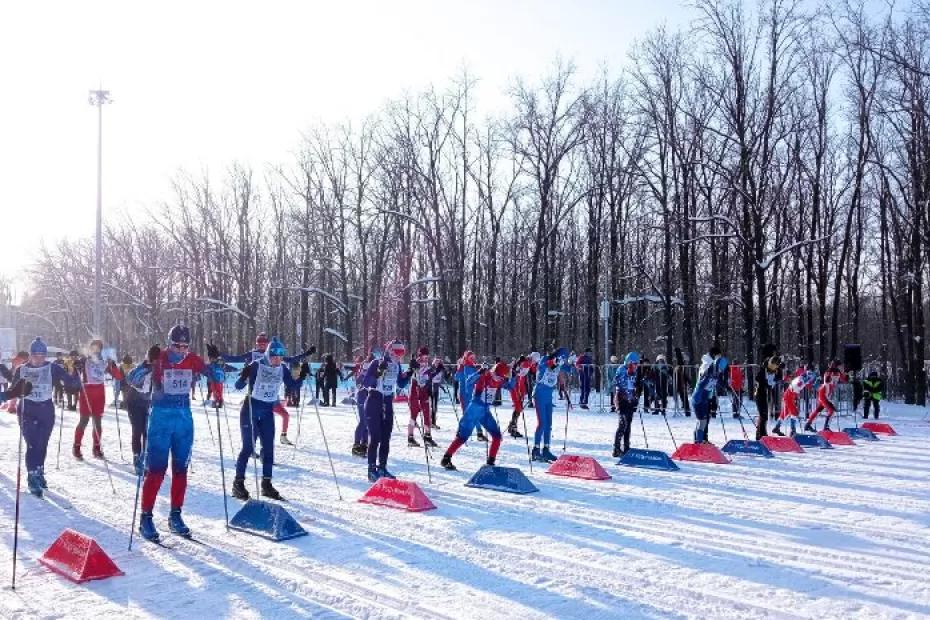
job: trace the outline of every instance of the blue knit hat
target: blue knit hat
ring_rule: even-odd
[[[47,347],[40,337],[36,337],[30,344],[30,354],[37,355],[47,355]]]

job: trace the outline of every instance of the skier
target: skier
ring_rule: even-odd
[[[584,353],[577,358],[575,364],[579,378],[580,390],[579,405],[581,409],[588,409],[588,404],[592,383],[592,379],[594,372],[594,361],[592,351],[590,347],[584,349]]]
[[[568,354],[567,347],[562,347],[533,361],[538,365],[538,377],[534,389],[534,398],[537,417],[537,426],[534,437],[534,444],[531,455],[531,460],[538,461],[553,462],[558,458],[549,450],[551,439],[554,406],[553,397],[553,390],[557,387],[563,367],[561,362]]]
[[[754,399],[758,415],[756,431],[756,438],[757,442],[768,435],[768,421],[771,409],[771,401],[774,396],[773,389],[782,372],[782,362],[780,357],[776,355],[777,351],[775,345],[768,343],[761,348],[761,363],[755,376],[755,384]]]
[[[342,374],[336,363],[332,354],[325,354],[322,367],[323,389],[323,401],[321,406],[336,406],[336,397],[338,382],[344,379]]]
[[[205,374],[211,379],[210,370],[200,356],[190,352],[190,331],[186,326],[175,325],[168,334],[169,346],[154,363],[151,375],[151,406],[146,449],[144,479],[142,485],[141,510],[139,528],[140,535],[147,540],[157,542],[161,536],[154,526],[153,511],[156,499],[167,470],[169,452],[171,456],[172,474],[170,498],[169,529],[172,533],[185,537],[191,537],[190,528],[185,524],[181,516],[187,484],[187,473],[194,436],[194,428],[190,402],[190,390],[196,375]],[[220,356],[215,346],[209,344],[208,356]],[[145,386],[138,382],[134,387],[144,391]]]
[[[81,390],[79,381],[76,387],[69,387],[66,384],[64,389],[67,402],[66,408],[70,411],[77,411],[77,406],[78,396]],[[67,374],[75,374],[80,360],[80,356],[77,350],[71,350],[64,361],[64,366]]]
[[[114,406],[120,408],[125,409],[126,388],[128,387],[124,379],[114,379],[113,384],[114,402]],[[125,377],[135,366],[131,358],[128,354],[124,355],[119,366],[120,373]]]
[[[729,378],[729,386],[731,393],[731,406],[733,419],[741,419],[742,396],[745,380],[744,369],[735,362],[730,365]]]
[[[511,391],[511,398],[514,408],[511,420],[507,428],[508,433],[514,438],[523,438],[523,434],[518,431],[517,424],[524,407],[524,400],[528,393],[528,376],[533,363],[525,357],[521,355],[514,364],[513,369],[513,374],[515,378],[515,382],[514,387]]]
[[[351,452],[354,456],[363,457],[367,457],[368,449],[368,430],[365,413],[365,403],[368,391],[361,388],[361,382],[370,365],[380,359],[381,353],[379,349],[375,349],[364,361],[362,361],[355,367],[354,377],[356,388],[356,399],[358,420],[354,435],[354,441]]]
[[[364,409],[369,438],[368,445],[368,478],[371,483],[383,477],[391,479],[396,477],[387,470],[387,464],[390,448],[390,440],[394,423],[393,401],[395,389],[404,387],[409,379],[409,372],[402,372],[400,363],[406,351],[404,344],[397,340],[393,340],[385,346],[385,354],[381,356],[379,351],[373,351],[374,358],[362,377],[362,391],[367,391]]]
[[[863,415],[865,419],[869,419],[870,405],[874,407],[874,418],[878,420],[880,412],[880,403],[884,389],[884,382],[875,370],[871,370],[868,376],[863,382],[864,411]]]
[[[790,436],[793,437],[797,434],[797,425],[799,417],[799,399],[800,395],[809,385],[807,375],[802,374],[794,377],[789,383],[783,394],[782,401],[782,408],[778,420],[772,430],[772,433],[779,436],[784,436],[781,426],[784,420],[790,419]]]
[[[839,360],[833,360],[830,364],[826,372],[824,372],[821,385],[817,390],[817,406],[814,410],[808,417],[805,427],[805,431],[812,432],[816,432],[813,425],[820,412],[826,410],[827,414],[824,423],[824,430],[829,430],[830,421],[836,412],[836,408],[832,401],[830,400],[836,387],[840,383],[846,383],[848,378],[841,368]]]
[[[718,383],[727,366],[727,359],[721,355],[720,349],[715,344],[702,358],[702,363],[699,371],[697,383],[691,396],[691,406],[695,414],[697,422],[694,434],[694,443],[699,444],[709,442],[708,433],[708,426],[711,415],[711,400],[715,397]]]
[[[6,395],[12,398],[23,397],[19,402],[18,411],[21,430],[26,446],[25,462],[27,473],[27,483],[30,493],[41,498],[47,486],[44,468],[49,439],[55,423],[55,410],[53,402],[53,384],[57,381],[69,387],[79,387],[80,381],[76,375],[66,373],[62,367],[47,361],[47,345],[38,336],[31,342],[27,361],[15,369],[11,388]]]
[[[439,399],[443,384],[449,374],[442,360],[438,357],[433,359],[432,364],[435,370],[431,381],[430,394],[431,429],[436,430],[440,430],[437,421]]]
[[[103,459],[104,457],[101,447],[102,427],[102,419],[106,402],[104,381],[107,373],[115,380],[123,380],[123,375],[113,360],[102,358],[103,341],[99,339],[93,339],[90,343],[88,349],[90,354],[78,361],[77,369],[82,379],[80,390],[79,408],[80,418],[75,430],[74,436],[73,455],[77,460],[83,460],[82,447],[83,436],[88,423],[92,418],[93,422],[93,457]]]
[[[676,401],[681,403],[686,417],[691,417],[690,401],[688,393],[688,384],[687,369],[685,365],[685,359],[683,353],[679,347],[674,347],[675,362],[676,366],[673,370],[674,386]]]
[[[433,387],[433,379],[438,369],[429,363],[429,350],[425,346],[419,348],[416,358],[411,361],[409,366],[412,376],[408,402],[410,413],[410,418],[407,429],[408,447],[420,447],[414,436],[417,417],[422,413],[423,423],[423,435],[424,443],[430,447],[438,447],[431,435],[431,428],[430,391]]]
[[[460,405],[464,414],[473,395],[473,393],[466,389],[466,384],[469,379],[478,372],[476,357],[472,351],[466,350],[463,354],[458,363],[458,367],[454,376],[457,384]],[[487,438],[483,433],[479,425],[476,430],[476,440],[486,442]]]
[[[219,355],[212,357],[208,354],[210,374],[208,376],[206,397],[208,401],[212,401],[212,406],[216,409],[222,408],[224,403],[224,388],[227,373],[238,372],[239,369],[226,363],[226,361]],[[212,380],[213,376],[221,380]]]
[[[466,443],[476,425],[484,426],[491,438],[486,464],[494,467],[502,438],[501,431],[491,411],[491,407],[498,390],[505,389],[512,392],[515,382],[506,363],[498,361],[491,370],[482,367],[466,380],[466,388],[472,395],[470,402],[460,421],[456,436],[442,457],[441,466],[448,470],[457,470],[450,459],[460,447]]]
[[[276,500],[284,499],[272,485],[275,429],[273,409],[275,403],[279,402],[279,394],[282,383],[289,388],[299,390],[305,377],[309,374],[309,368],[305,363],[296,381],[283,363],[287,350],[278,338],[274,336],[266,348],[265,356],[244,366],[235,384],[236,389],[240,390],[248,386],[248,394],[240,408],[240,426],[242,441],[242,448],[238,456],[232,491],[234,497],[241,500],[248,500],[250,496],[245,487],[244,480],[248,459],[253,455],[256,439],[262,443],[262,466],[261,495]]]
[[[614,405],[619,415],[618,426],[615,434],[614,445],[612,454],[614,458],[623,456],[630,449],[630,438],[634,414],[638,405],[643,389],[642,375],[638,367],[640,360],[639,353],[630,351],[625,357],[624,365],[617,367],[614,378]]]
[[[161,349],[157,344],[148,349],[147,358],[126,374],[127,392],[126,399],[128,414],[131,426],[131,441],[133,456],[133,465],[137,475],[144,475],[144,468],[143,449],[144,443],[147,439],[147,429],[149,410],[151,403],[151,377],[152,369],[161,356]]]
[[[222,356],[227,363],[243,363],[247,365],[263,358],[270,339],[265,332],[261,332],[256,336],[254,349],[241,355],[226,355]],[[273,412],[282,418],[282,424],[280,442],[285,445],[293,445],[287,436],[289,425],[289,412],[279,401],[274,404]],[[311,346],[302,353],[285,358],[284,363],[289,364],[302,361],[316,352],[316,346]]]

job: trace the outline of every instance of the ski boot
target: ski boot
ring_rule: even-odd
[[[358,457],[365,457],[367,454],[367,448],[365,448],[360,444],[353,444],[351,451],[352,455]]]
[[[455,471],[457,470],[456,466],[452,462],[450,455],[444,455],[440,461],[440,465],[445,469],[451,471]]]
[[[623,451],[619,445],[615,445],[612,452],[612,456],[615,458],[618,458],[623,456]]]
[[[533,461],[543,461],[540,450],[537,446],[532,448],[531,459]]]
[[[778,423],[772,428],[772,433],[779,436],[784,437],[785,435],[782,431],[780,425],[780,423]]]
[[[488,439],[481,429],[478,429],[476,433],[476,440],[482,442],[488,442]]]
[[[424,436],[424,443],[428,446],[432,448],[437,448],[440,446],[432,439],[431,434],[427,434],[425,435]]]
[[[261,495],[269,498],[273,500],[278,500],[280,501],[284,499],[280,494],[273,486],[270,478],[263,477],[261,483]]]
[[[494,467],[496,462],[496,458],[494,457],[490,457],[490,455],[487,459],[486,464],[487,466]]]
[[[589,409],[589,406],[586,404],[580,404],[579,407],[580,409],[587,410]]]
[[[555,456],[550,450],[548,446],[544,446],[540,454],[543,460],[550,463],[556,461],[558,457]]]
[[[92,453],[94,458],[99,459],[104,459],[104,455],[100,446],[96,444],[93,448],[93,452]]]
[[[518,430],[516,425],[516,421],[511,421],[508,426],[507,430],[511,437],[517,439],[524,437]]]
[[[407,442],[408,447],[421,447],[421,446],[412,435],[408,435]]]
[[[27,472],[27,483],[30,494],[31,493],[35,496],[41,498],[43,495],[43,491],[38,471]]]
[[[394,475],[386,469],[386,466],[381,466],[377,468],[379,478],[396,479]]]
[[[810,433],[814,433],[818,432],[816,430],[812,425],[811,421],[807,421],[804,427],[804,431]]]
[[[279,441],[281,444],[289,446],[293,446],[294,445],[288,438],[286,434],[282,433],[280,436]]]
[[[373,465],[369,465],[367,477],[369,482],[373,483],[377,482],[380,477],[379,471],[377,467]]]
[[[158,542],[160,538],[159,532],[155,529],[153,521],[153,516],[152,512],[143,511],[140,516],[140,519],[138,531],[141,537],[152,542]]]
[[[44,473],[44,466],[39,466],[37,469],[38,476],[40,485],[42,489],[47,489],[48,485]]]
[[[72,454],[74,458],[82,462],[84,459],[82,452],[81,444],[73,444]]]
[[[823,431],[826,432],[831,432],[830,423],[830,418],[827,418],[824,423]]]
[[[144,465],[143,456],[140,454],[134,454],[133,457],[133,463],[134,471],[137,476],[142,476],[144,473]]]
[[[184,522],[181,516],[181,508],[172,508],[170,512],[168,521],[169,525],[169,531],[174,534],[187,538],[191,538],[191,530]]]
[[[244,484],[244,478],[235,478],[232,486],[231,493],[234,498],[244,501],[250,500],[250,495]]]

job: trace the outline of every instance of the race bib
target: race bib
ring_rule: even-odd
[[[388,365],[383,374],[379,380],[379,391],[385,394],[393,395],[400,369],[398,364],[391,362]]]
[[[283,366],[276,367],[260,364],[256,368],[256,375],[251,394],[253,398],[265,402],[273,403],[279,400],[279,392],[282,381],[282,372]]]
[[[53,387],[51,369],[51,364],[46,364],[42,366],[34,368],[24,365],[20,367],[20,377],[24,380],[32,383],[32,392],[25,399],[35,402],[44,402],[52,399],[52,391]]]
[[[544,385],[551,388],[556,386],[558,377],[558,370],[551,368],[547,368],[540,381]]]
[[[94,360],[88,359],[85,364],[86,380],[86,384],[100,384],[104,383],[106,369],[108,364],[106,360]]]
[[[264,353],[257,351],[252,351],[251,353],[251,357],[250,362],[258,361],[264,358],[265,357]]]
[[[188,395],[191,390],[193,372],[189,369],[168,369],[163,372],[163,392],[167,395]]]
[[[417,371],[417,382],[419,386],[424,387],[431,381],[427,373],[427,369],[421,369]]]
[[[492,404],[495,400],[497,388],[489,387],[484,390],[482,394],[482,402],[485,404]]]

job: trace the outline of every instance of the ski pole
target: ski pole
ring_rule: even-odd
[[[59,416],[59,437],[57,454],[56,459],[56,471],[60,471],[60,462],[61,448],[63,432],[63,421],[64,405],[62,405],[60,409]]]
[[[717,398],[718,404],[717,416],[720,421],[726,443],[728,440],[727,433],[726,431],[722,413],[719,409],[719,398]]]
[[[301,385],[301,390],[298,394],[302,393],[300,406],[298,412],[297,428],[291,460],[292,460],[296,457],[297,447],[298,446],[301,432],[301,426],[302,416],[304,409],[306,397],[306,393]]]
[[[259,483],[257,469],[257,453],[256,449],[257,445],[257,441],[255,425],[253,411],[251,393],[253,385],[249,384],[246,397],[249,414],[250,425],[249,434],[251,441],[252,452],[251,456],[253,463],[253,470],[256,492],[256,496],[260,496],[259,487]]]
[[[647,450],[649,447],[645,428],[642,413],[642,408],[637,407],[637,409],[644,437],[644,443]]]
[[[327,453],[338,495],[340,501],[343,499],[341,493],[333,462],[326,438],[318,406],[316,402],[314,402],[314,407],[320,428],[321,432],[321,436],[323,440],[325,449]]]
[[[673,442],[673,446],[677,452],[678,447],[667,418],[667,414],[663,413],[663,417],[667,426],[670,436]]]
[[[125,463],[126,462],[123,453],[123,447],[121,437],[121,428],[119,415],[118,410],[118,403],[116,400],[114,403],[114,412],[116,419],[116,423],[117,427],[119,448],[120,460]]]
[[[221,434],[220,436],[219,447],[219,452],[221,468],[221,479],[223,490],[222,494],[223,496],[225,522],[227,530],[229,529],[228,498],[226,489],[224,457]],[[219,408],[215,408],[217,428],[218,428],[218,435],[220,432],[220,428]]]
[[[742,420],[742,415],[739,414],[739,412],[733,412],[738,414],[737,418],[740,424],[742,432],[744,436],[744,440],[749,441],[749,438]],[[731,398],[731,410],[733,400],[736,396],[736,391],[730,386]],[[740,399],[741,411],[744,409],[742,401]]]
[[[128,547],[128,551],[132,551],[132,546],[136,523],[136,517],[139,504],[141,487],[144,473],[147,467],[148,454],[147,451],[147,439],[150,431],[153,408],[153,401],[152,397],[154,388],[154,381],[150,376],[149,399],[149,404],[146,422],[146,431],[142,439],[142,466],[137,475],[137,480],[133,510],[133,514],[130,529],[130,534]],[[154,368],[150,372],[154,373]]]
[[[203,388],[199,381],[197,383],[198,389],[200,393],[202,406],[204,412],[210,435],[211,439],[211,443],[216,447],[216,443],[212,429],[212,425],[210,419],[209,413],[206,406],[206,399],[204,393]],[[218,435],[220,431],[218,426]]]
[[[117,496],[117,494],[110,470],[107,456],[101,451],[102,458],[111,487],[113,494]],[[97,426],[94,422],[92,414],[91,416],[92,432],[95,446],[100,446],[102,441],[101,432],[97,430]],[[82,381],[80,390],[84,397],[89,411],[91,410],[91,404],[83,382]]]
[[[533,467],[528,435],[528,430],[525,415],[522,411],[521,416],[523,422],[524,430],[524,435],[526,446],[528,458],[529,465],[531,473],[533,472]]]
[[[24,409],[23,400],[21,398],[17,404],[19,410],[18,415],[19,434],[18,435],[18,451],[15,507],[14,530],[13,555],[12,556],[12,582],[11,587],[14,591],[16,587],[16,575],[17,561],[18,541],[20,514],[21,484],[22,458],[23,458],[22,449],[23,442],[22,415]]]
[[[430,448],[425,441],[425,435],[421,426],[417,420],[414,420],[415,427],[417,428],[420,433],[423,443],[424,451],[429,483],[432,484],[430,461]]]
[[[563,438],[563,454],[567,448],[567,437],[569,422],[569,414],[571,407],[570,393],[566,393],[566,405],[565,428]]]

